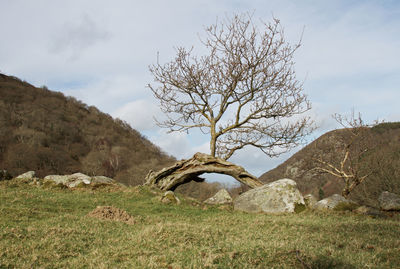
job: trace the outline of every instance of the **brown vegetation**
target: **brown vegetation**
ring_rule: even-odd
[[[360,112],[357,118],[353,111],[350,117],[334,114],[333,117],[339,124],[345,128],[344,131],[347,131],[347,137],[346,141],[343,141],[343,156],[338,157],[336,153],[335,160],[330,160],[321,154],[313,159],[319,163],[315,168],[316,171],[330,174],[342,180],[344,184],[342,191],[342,195],[347,198],[351,192],[365,180],[374,173],[377,173],[372,165],[367,166],[363,165],[364,157],[372,151],[377,145],[376,141],[372,141],[372,136],[368,129],[369,125],[365,124],[362,119]]]
[[[134,218],[130,215],[124,210],[111,206],[97,206],[94,210],[88,213],[88,216],[91,217],[100,219],[104,220],[117,221],[124,222],[128,224],[134,224],[135,222]]]
[[[345,154],[346,147],[353,138],[346,129],[340,129],[326,133],[295,154],[285,162],[274,169],[262,175],[260,178],[263,182],[270,182],[285,177],[293,179],[297,182],[299,189],[304,193],[313,193],[316,197],[323,198],[335,193],[341,193],[344,186],[344,182],[332,175],[319,173],[315,168],[321,164],[314,160],[317,158],[327,160],[335,166],[339,168]],[[370,149],[357,160],[357,167],[359,175],[365,175],[370,175],[356,187],[348,197],[352,199],[373,206],[377,206],[377,199],[382,191],[389,191],[395,193],[400,193],[400,122],[393,123],[381,123],[371,128],[367,128],[364,141],[366,147]],[[349,153],[354,153],[359,149],[355,148]],[[357,140],[353,144],[360,144]]]

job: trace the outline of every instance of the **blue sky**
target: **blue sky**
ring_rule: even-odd
[[[244,1],[178,0],[166,1],[159,0],[137,1],[106,1],[6,0],[0,0],[0,72],[18,77],[38,86],[46,85],[49,89],[59,91],[77,98],[129,123],[166,151],[179,159],[189,157],[196,151],[208,152],[208,137],[195,131],[188,135],[180,133],[167,134],[156,126],[152,118],[160,115],[156,101],[145,85],[153,81],[147,67],[156,61],[158,51],[162,63],[174,58],[174,47],[201,47],[197,36],[203,33],[204,27],[214,23],[217,17],[246,12],[254,13],[254,18],[269,21],[274,16],[279,19],[284,27],[287,39],[296,42],[304,29],[302,46],[295,55],[297,79],[304,80],[304,89],[313,105],[310,113],[320,128],[308,139],[315,138],[327,131],[338,127],[331,117],[332,113],[348,113],[353,108],[361,113],[368,123],[378,119],[388,121],[400,121],[400,110],[398,106],[400,95],[400,1],[284,1]],[[250,148],[237,153],[231,160],[258,176],[279,164],[298,149],[273,160],[256,150]]]

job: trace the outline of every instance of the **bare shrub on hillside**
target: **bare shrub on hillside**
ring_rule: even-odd
[[[339,150],[335,150],[333,156],[337,160],[327,160],[322,156],[313,159],[320,164],[314,169],[322,173],[327,173],[341,179],[344,183],[344,187],[341,194],[346,197],[359,185],[375,172],[372,167],[365,165],[365,156],[373,150],[371,142],[371,136],[369,130],[370,125],[365,124],[362,119],[360,114],[356,117],[352,111],[351,117],[347,117],[337,114],[332,117],[343,127],[347,133],[347,139],[343,141],[339,141]]]

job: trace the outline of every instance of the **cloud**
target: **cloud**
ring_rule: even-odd
[[[114,112],[112,114],[113,117],[116,117],[126,121],[135,129],[141,132],[146,131],[153,131],[158,128],[155,122],[154,118],[159,116],[161,112],[159,108],[153,103],[147,100],[140,99],[125,104]]]
[[[119,112],[123,113],[123,107],[126,111],[131,103],[140,100],[147,100],[151,99],[151,92],[145,88],[145,82],[140,79],[138,79],[133,75],[125,74],[122,72],[117,75],[111,74],[97,79],[93,79],[79,83],[79,79],[76,85],[63,84],[61,83],[58,87],[62,89],[67,95],[71,95],[81,100],[90,105],[94,105],[104,112],[112,114]],[[154,111],[155,102],[148,108],[153,109],[151,113],[155,112]]]
[[[95,45],[96,43],[107,40],[111,35],[104,29],[99,26],[91,17],[86,14],[84,14],[78,23],[66,23],[62,28],[57,30],[56,36],[50,45],[50,53],[62,53],[66,52],[70,54],[72,59],[76,59],[83,51]]]
[[[0,11],[0,27],[3,39],[0,43],[0,71],[17,76],[38,86],[46,85],[53,90],[60,90],[102,110],[130,122],[134,127],[143,132],[167,152],[179,158],[191,157],[195,151],[209,152],[207,137],[196,132],[166,134],[164,130],[154,129],[150,115],[157,115],[157,103],[145,85],[152,82],[147,66],[155,62],[159,50],[161,63],[173,60],[175,55],[174,47],[184,46],[189,48],[194,44],[196,52],[200,51],[198,38],[203,32],[203,27],[214,23],[217,16],[221,18],[234,12],[254,12],[254,18],[269,21],[273,15],[282,21],[288,41],[297,42],[304,27],[303,44],[295,56],[297,77],[301,80],[305,79],[304,88],[314,107],[310,114],[321,127],[314,135],[337,127],[329,115],[335,113],[347,113],[353,107],[364,115],[367,123],[378,118],[399,122],[398,103],[400,97],[399,82],[400,64],[396,56],[400,54],[400,4],[395,1],[350,1],[345,0],[331,1],[283,1],[279,0],[229,1],[187,1],[173,0],[169,1],[153,0],[139,2],[122,0],[117,3],[105,0],[91,1],[56,1],[44,0],[36,1],[22,0],[18,1],[3,1]],[[255,149],[249,149],[238,152],[231,160],[257,175],[269,170],[285,159],[289,154],[271,160]],[[145,108],[147,113],[138,113]]]
[[[176,157],[178,159],[182,159],[189,158],[195,153],[189,141],[187,134],[179,132],[168,133],[164,130],[159,130],[158,132],[149,137],[151,141],[157,145],[165,152],[171,155]]]

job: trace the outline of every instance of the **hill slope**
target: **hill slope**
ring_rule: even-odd
[[[304,193],[311,193],[320,198],[328,196],[334,193],[340,193],[343,186],[343,182],[333,176],[326,174],[322,174],[312,169],[319,165],[315,158],[322,158],[338,165],[340,160],[344,153],[343,146],[350,138],[346,129],[342,129],[329,132],[323,135],[311,143],[295,154],[284,163],[262,175],[260,178],[262,182],[270,182],[284,177],[292,179],[296,181],[300,190]],[[360,185],[356,187],[350,198],[373,206],[377,206],[376,201],[382,191],[388,191],[400,193],[400,123],[383,123],[368,129],[368,140],[366,142],[371,149],[369,153],[365,155],[361,161],[360,170],[366,170],[373,171],[373,174],[369,177]]]
[[[126,123],[118,119],[114,119],[109,115],[101,112],[95,107],[86,105],[72,97],[65,97],[62,93],[49,91],[46,87],[37,88],[16,78],[0,74],[0,169],[7,169],[11,174],[15,175],[34,169],[39,177],[51,174],[66,174],[80,171],[87,174],[104,175],[130,185],[140,184],[149,169],[157,170],[172,163],[174,159],[163,152]]]

